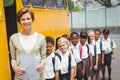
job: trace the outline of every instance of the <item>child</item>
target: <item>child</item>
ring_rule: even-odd
[[[69,42],[66,38],[62,37],[58,39],[58,46],[59,50],[58,53],[61,57],[61,65],[60,76],[60,80],[74,80],[74,68],[76,65],[76,63],[72,54],[71,55],[68,49],[69,45]]]
[[[111,80],[111,59],[114,59],[115,58],[114,53],[114,49],[116,48],[116,44],[115,44],[114,40],[109,37],[110,32],[109,29],[106,28],[102,30],[104,31],[101,33],[103,33],[103,37],[102,40],[104,43],[105,50],[104,55],[104,64],[102,72],[103,78],[103,80],[105,80],[105,64],[107,66],[108,70],[108,80]]]
[[[82,80],[82,78],[85,74],[85,58],[89,57],[88,56],[87,49],[86,51],[87,47],[86,49],[86,43],[85,45],[87,37],[87,33],[83,32],[81,32],[80,37],[80,44],[79,41],[79,36],[77,32],[72,32],[70,35],[71,45],[72,51],[73,49],[73,54],[75,58],[77,65],[77,72],[76,76],[77,80]],[[80,45],[82,45],[83,49],[82,53],[84,53],[81,57],[80,55],[80,47],[79,49]],[[83,52],[84,51],[86,52]]]
[[[97,51],[98,50],[99,51],[98,54],[98,69],[96,75],[96,80],[100,80],[99,75],[100,77],[100,73],[99,73],[102,68],[102,66],[104,62],[104,48],[102,38],[100,38],[101,33],[100,29],[95,29],[94,33],[95,35],[95,41],[96,45],[98,45]]]
[[[91,78],[91,80],[94,80],[95,78],[96,72],[98,68],[98,53],[100,52],[97,51],[98,47],[95,42],[95,38],[94,31],[93,30],[89,30],[88,33],[89,38],[88,36],[88,42],[90,50],[90,54],[93,54],[89,56],[91,57],[90,61],[91,59],[90,63],[91,67],[90,65],[90,70],[91,70],[89,74],[90,74]]]
[[[46,80],[59,80],[59,75],[60,65],[60,61],[58,57],[54,55],[56,54],[53,52],[54,46],[54,39],[51,37],[47,36],[46,39],[46,45],[47,43],[46,48],[46,57],[47,55],[46,64]],[[53,64],[53,58],[55,60]]]

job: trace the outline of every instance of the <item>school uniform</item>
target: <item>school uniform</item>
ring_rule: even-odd
[[[97,49],[99,48],[97,44],[96,44],[94,40],[92,44],[89,44],[90,52],[92,55],[92,71],[89,72],[90,77],[91,76],[95,76],[96,74],[96,72],[93,68],[95,64],[96,66],[96,55],[99,55],[97,54],[101,52]],[[98,65],[97,64],[97,66],[98,66]]]
[[[82,73],[81,75],[82,69],[82,59],[84,59],[88,58],[87,48],[86,44],[82,45],[79,43],[75,46],[72,44],[71,45],[71,49],[73,50],[73,54],[76,62],[77,64],[77,72],[76,76],[77,80],[82,80]],[[82,55],[80,57],[80,46],[82,46],[82,54],[81,52]]]
[[[68,69],[70,68],[68,67],[69,65],[69,55],[71,58],[70,65],[71,63],[70,70],[71,68],[71,67],[76,66],[76,63],[74,58],[72,54],[69,54],[71,53],[67,50],[65,54],[63,56],[61,51],[58,51],[58,53],[61,57],[61,63],[60,76],[60,80],[69,80],[70,78]],[[71,73],[71,72],[70,71],[70,73]]]
[[[55,72],[56,71],[61,69],[60,64],[61,64],[59,59],[56,55],[55,57],[55,53],[53,51],[46,59],[46,67],[45,76],[46,80],[56,80],[54,79],[55,77]],[[55,63],[53,63],[53,57],[55,61]],[[54,72],[54,67],[55,69],[55,71]]]
[[[115,48],[116,48],[116,44],[115,44],[114,40],[110,39],[110,37],[109,37],[106,39],[102,38],[104,45],[105,49],[104,54],[104,65],[107,65],[108,69],[109,77],[111,77],[111,63],[112,49]],[[103,78],[105,74],[105,67],[102,72],[103,74]]]
[[[105,50],[103,44],[104,46],[103,40],[102,42],[102,38],[100,38],[96,41],[95,42],[97,46],[97,50],[98,58],[98,66],[97,73],[99,73],[99,72],[102,68],[102,61],[101,63],[102,59],[102,51],[104,51]]]

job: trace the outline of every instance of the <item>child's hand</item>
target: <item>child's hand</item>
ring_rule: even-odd
[[[115,55],[113,53],[112,55],[112,59],[115,59]]]
[[[83,78],[85,74],[85,70],[83,69],[82,69],[82,74]]]
[[[94,65],[93,69],[96,71],[98,67],[96,66],[98,65]]]
[[[92,66],[90,66],[89,70],[92,71]]]
[[[101,64],[102,62],[102,67],[104,64],[104,60],[102,60]]]

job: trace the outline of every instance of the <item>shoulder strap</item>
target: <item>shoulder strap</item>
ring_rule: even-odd
[[[79,50],[81,60],[82,58],[82,45],[79,45]]]
[[[111,50],[113,47],[113,41],[114,40],[110,39],[111,43],[110,42],[111,46]]]
[[[61,56],[57,53],[56,52],[54,58],[52,58],[53,67],[54,73],[55,71],[55,60],[56,58],[55,57],[57,56],[61,62]],[[60,70],[59,73],[60,74],[61,74]]]
[[[100,38],[100,49],[102,53],[102,38]]]
[[[89,48],[88,44],[86,44],[87,48],[87,52],[89,55]]]
[[[71,54],[69,54],[68,59],[68,72],[69,80],[70,80],[71,72]]]
[[[94,50],[95,58],[95,64],[96,62],[96,43],[94,46]]]
[[[55,55],[52,59],[53,67],[54,73],[55,71]]]
[[[59,58],[60,62],[61,60],[61,56],[57,53],[54,54]]]

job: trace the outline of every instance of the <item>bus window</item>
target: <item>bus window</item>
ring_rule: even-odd
[[[56,0],[56,5],[58,9],[63,9],[63,0]]]
[[[55,8],[55,0],[46,0],[46,4],[48,8]]]
[[[33,7],[42,8],[46,7],[45,6],[45,0],[32,0],[32,3]]]
[[[30,7],[30,0],[22,0],[24,7]]]
[[[62,9],[63,4],[62,6],[62,0],[56,0],[56,5],[58,9]]]
[[[5,7],[10,6],[14,3],[14,0],[2,0],[4,1],[4,5]]]
[[[66,0],[63,0],[63,7],[65,10],[67,5]]]

